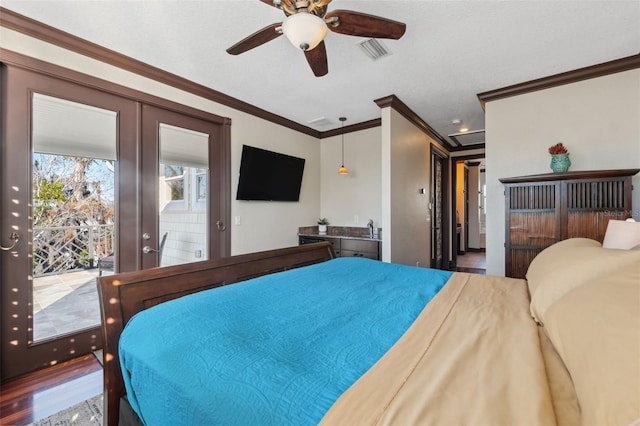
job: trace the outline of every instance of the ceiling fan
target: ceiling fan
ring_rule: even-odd
[[[238,55],[272,40],[284,34],[294,46],[302,50],[315,76],[322,76],[328,73],[327,55],[324,40],[327,29],[340,34],[372,38],[400,39],[405,32],[406,24],[389,19],[348,10],[337,10],[327,14],[327,7],[332,0],[259,0],[264,3],[280,9],[284,11],[286,18],[283,22],[270,25],[258,31],[235,44],[226,50],[229,54]]]

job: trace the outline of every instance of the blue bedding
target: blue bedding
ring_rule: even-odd
[[[146,425],[309,425],[318,423],[337,398],[384,354],[412,323],[424,307],[449,279],[451,272],[404,266],[359,258],[339,258],[319,264],[267,276],[186,296],[142,311],[130,320],[122,334],[120,342],[120,357],[127,394],[133,408]]]

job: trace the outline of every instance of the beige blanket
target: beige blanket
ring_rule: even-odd
[[[416,321],[390,351],[338,399],[322,420],[324,425],[527,425],[554,425],[556,422],[536,325],[529,314],[529,300],[525,281],[513,279],[461,273],[455,273],[449,282],[425,308]]]

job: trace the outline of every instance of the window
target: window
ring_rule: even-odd
[[[209,169],[203,168],[195,168],[175,165],[161,164],[161,175],[159,181],[160,206],[161,210],[186,211],[206,211],[206,205],[208,190],[207,173]]]

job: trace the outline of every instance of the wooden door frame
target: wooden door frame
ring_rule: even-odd
[[[442,263],[441,267],[448,270],[450,262],[450,255],[449,232],[446,231],[449,229],[448,223],[455,222],[450,219],[450,212],[448,208],[449,204],[448,200],[449,192],[448,184],[449,180],[449,163],[450,156],[444,151],[438,148],[432,144],[430,150],[430,188],[431,196],[435,198],[434,190],[435,186],[434,175],[434,157],[437,156],[442,160],[442,185],[441,222],[440,227],[442,235]],[[435,241],[431,243],[431,268],[436,260],[434,254]],[[430,232],[433,240],[433,229],[434,209],[432,208],[431,212],[432,216]],[[455,228],[454,233],[455,236]]]
[[[159,247],[159,215],[157,211],[158,205],[159,147],[159,124],[163,123],[204,133],[210,136],[207,149],[209,159],[208,186],[210,195],[224,192],[225,175],[219,171],[224,170],[224,150],[223,130],[221,124],[168,109],[150,105],[143,104],[141,116],[142,132],[141,136],[142,152],[140,180],[141,184],[139,189],[142,202],[141,219],[143,226],[140,233],[148,233],[152,238],[143,244],[155,247]],[[207,196],[207,220],[206,227],[210,236],[207,240],[207,246],[208,260],[215,260],[229,255],[228,251],[230,233],[227,226],[229,214],[225,214],[225,204],[221,203],[219,197]],[[157,255],[154,260],[148,255],[142,255],[141,264],[143,269],[157,266]],[[220,230],[216,225],[217,221],[221,223]]]
[[[140,120],[142,104],[153,106],[219,124],[219,140],[223,166],[220,198],[222,202],[220,208],[221,222],[227,225],[227,229],[220,241],[219,253],[222,258],[231,255],[231,194],[231,119],[197,109],[111,82],[5,49],[0,49],[0,63],[4,68],[8,66],[33,71],[38,75],[49,76],[72,83],[91,88],[137,102],[138,106],[137,119]],[[138,185],[140,169],[138,130],[135,144],[119,144],[119,154],[128,151],[128,158],[136,158],[135,167],[126,168],[136,172],[128,173],[123,169],[120,173],[121,182],[135,182],[137,184],[123,183],[117,189],[126,200],[126,210],[128,214],[118,218],[119,223],[132,225],[133,218],[139,218],[139,211],[137,206],[139,202]],[[125,247],[136,247],[139,253],[142,247],[139,242],[139,228],[135,233],[128,231],[118,235],[117,250],[121,250]],[[119,259],[118,270],[123,272],[140,269],[139,256]]]
[[[100,348],[102,344],[100,324],[76,333],[62,335],[34,343],[32,326],[33,284],[31,259],[33,254],[31,242],[33,225],[29,208],[32,203],[32,100],[35,92],[118,112],[117,144],[135,144],[137,116],[135,102],[85,86],[26,69],[2,65],[3,102],[2,119],[2,144],[3,148],[2,169],[2,226],[0,233],[4,234],[13,228],[23,239],[11,253],[2,252],[0,262],[2,266],[1,286],[2,338],[0,344],[2,356],[1,380],[20,374],[57,363]],[[125,235],[121,244],[129,243]]]
[[[24,215],[14,216],[11,211],[12,205],[28,206],[31,202],[31,185],[31,164],[10,160],[24,156],[19,150],[31,149],[30,96],[26,93],[34,88],[41,93],[75,100],[75,94],[90,91],[98,98],[112,97],[135,107],[125,118],[119,117],[121,127],[118,139],[118,155],[126,157],[132,163],[118,169],[119,174],[116,195],[119,201],[117,210],[116,251],[123,249],[141,251],[139,221],[140,213],[138,188],[140,167],[139,136],[141,103],[152,105],[219,124],[220,153],[222,159],[220,219],[228,225],[231,217],[231,158],[230,119],[183,105],[4,49],[0,53],[0,87],[2,91],[1,118],[1,144],[0,158],[6,166],[1,169],[2,185],[0,208],[0,240],[5,246],[7,229],[16,229],[21,235],[31,228],[30,219]],[[20,242],[15,252],[0,252],[0,289],[2,312],[0,349],[0,381],[5,379],[78,356],[101,347],[100,327],[89,329],[78,334],[51,340],[46,344],[31,345],[24,355],[11,349],[29,339],[28,307],[31,302],[32,284],[26,290],[9,284],[32,274],[25,268],[6,267],[17,256],[28,256]],[[216,250],[222,258],[231,254],[231,227],[227,227]],[[119,259],[118,271],[128,271],[140,269],[139,255]],[[59,96],[57,87],[65,87],[67,96]],[[11,185],[14,176],[21,180],[19,185]],[[86,103],[106,108],[95,100]],[[12,193],[8,193],[12,187],[19,188]]]

